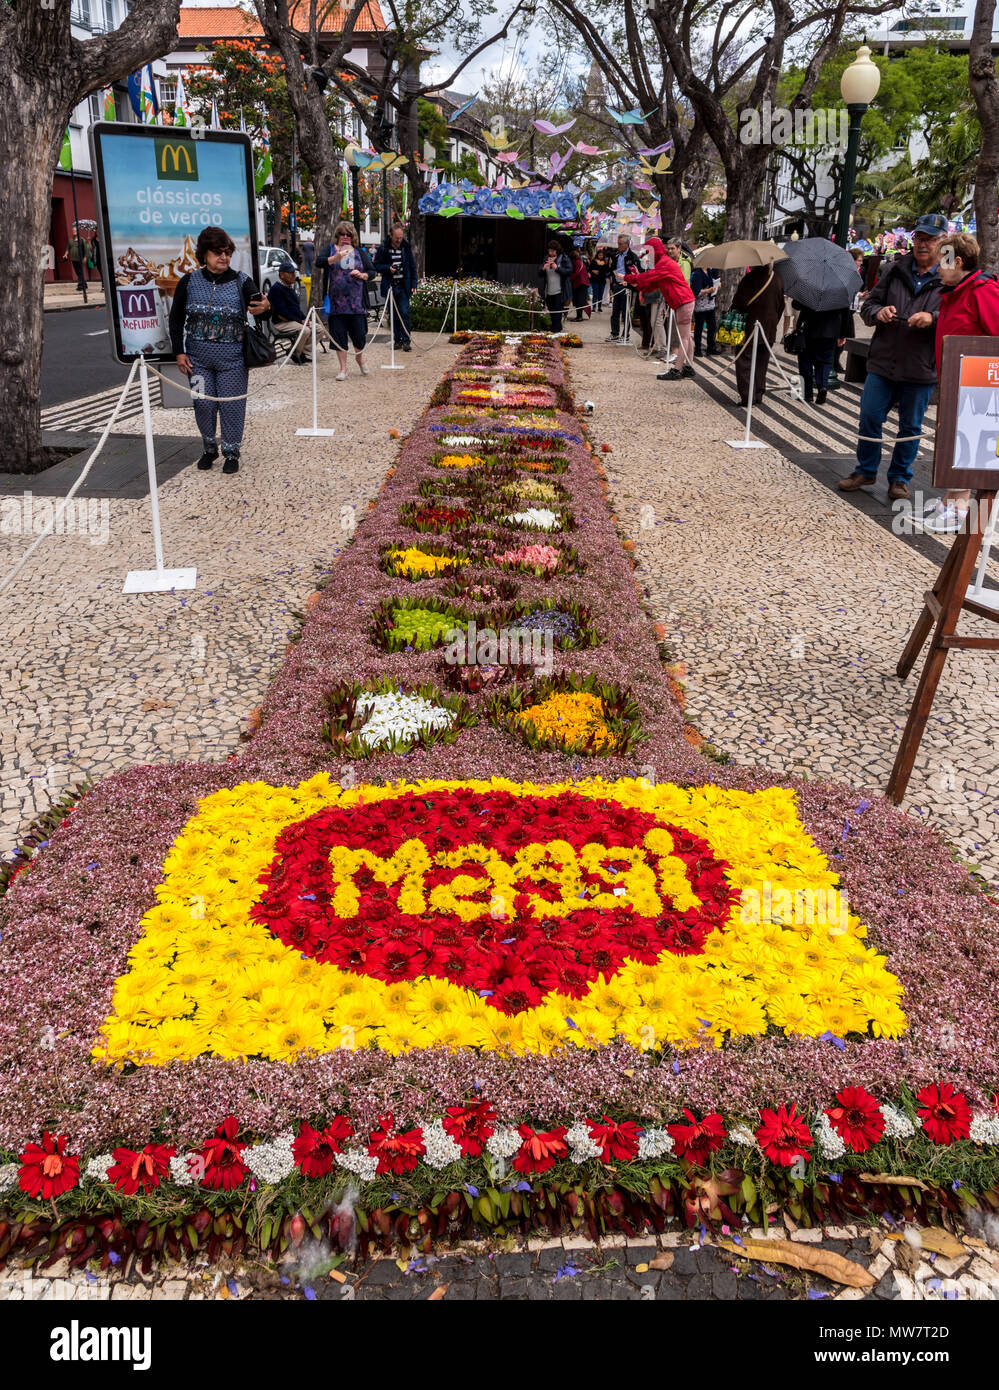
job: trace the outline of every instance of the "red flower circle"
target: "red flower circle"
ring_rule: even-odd
[[[21,1155],[21,1167],[19,1173],[19,1186],[32,1197],[50,1200],[74,1188],[79,1182],[79,1156],[66,1155],[65,1151],[68,1141],[67,1135],[54,1136],[45,1130],[41,1146],[30,1142]]]
[[[813,1142],[811,1133],[793,1104],[789,1107],[783,1105],[776,1111],[765,1108],[760,1109],[761,1124],[756,1131],[756,1137],[765,1155],[775,1163],[790,1167],[799,1158],[810,1159],[809,1147]]]
[[[738,895],[725,879],[726,864],[715,858],[707,842],[683,828],[662,825],[650,813],[567,792],[548,798],[461,789],[403,796],[347,809],[334,806],[285,828],[278,839],[275,858],[261,880],[265,890],[250,914],[293,949],[342,969],[388,981],[434,976],[474,990],[509,1015],[534,1007],[552,989],[581,998],[600,974],[609,979],[627,959],[653,963],[665,949],[680,955],[701,954],[708,934],[724,923]],[[576,854],[594,842],[608,847],[598,869],[588,870],[578,858],[578,907],[547,916],[543,903],[561,904],[564,890],[556,859],[520,873],[510,902],[494,902],[486,866],[471,859],[451,867],[433,862],[421,880],[427,911],[404,913],[397,904],[405,875],[391,856],[406,840],[420,840],[431,857],[479,844],[511,863],[524,845],[566,841]],[[630,864],[613,849],[635,850],[653,829],[667,829],[698,905],[682,912],[666,901],[657,915],[641,916],[622,892],[620,907],[588,905],[597,892],[608,899]],[[381,868],[359,867],[351,880],[358,895],[356,916],[337,916],[333,906],[336,888],[329,855],[340,847],[366,850],[384,860]],[[457,912],[429,906],[434,888],[446,888],[458,875],[479,883],[478,914],[466,922]],[[646,862],[654,868],[655,856],[646,849]]]

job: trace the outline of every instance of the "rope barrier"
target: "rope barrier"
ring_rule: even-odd
[[[417,352],[428,352],[434,349],[438,341],[443,335],[447,328],[449,318],[456,301],[458,290],[458,282],[455,281],[446,307],[444,319],[441,328],[429,344],[421,345],[414,342],[411,334],[399,315],[397,305],[395,309],[395,322],[400,325],[411,345]],[[394,291],[390,285],[388,294],[394,298]]]
[[[104,445],[136,376],[140,360],[137,356],[133,361],[127,380],[117,401],[97,445],[86,462],[79,476],[66,495],[58,504],[48,523],[0,583],[0,595],[10,585],[44,539],[54,531],[58,522],[62,520],[66,508],[86,479],[92,466]]]
[[[147,362],[147,371],[166,383],[174,389],[184,391],[194,399],[210,401],[218,403],[249,399],[250,392],[232,396],[222,397],[211,396],[191,389],[166,377]],[[318,318],[317,312],[314,307],[310,307],[299,333],[292,348],[277,366],[272,376],[257,389],[265,389],[288,364],[299,345],[314,315]]]

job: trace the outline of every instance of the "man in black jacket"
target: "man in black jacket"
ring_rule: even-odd
[[[631,248],[631,238],[625,233],[619,233],[617,240],[617,251],[611,253],[611,270],[610,279],[612,298],[611,331],[607,342],[626,342],[630,339],[629,288],[625,281],[625,275],[642,270],[642,265],[638,256]]]
[[[947,230],[947,220],[940,214],[923,214],[915,224],[912,252],[893,263],[884,273],[859,310],[863,321],[876,326],[868,357],[868,372],[861,400],[856,470],[838,484],[840,490],[847,492],[874,485],[882,456],[882,426],[893,405],[898,406],[898,438],[909,440],[894,445],[888,470],[888,495],[891,500],[908,498],[912,471],[919,444],[918,435],[936,381],[935,336],[941,289],[937,266],[938,247]]]
[[[417,284],[417,267],[410,243],[405,238],[403,224],[394,223],[388,239],[379,246],[374,258],[374,267],[381,275],[381,289],[384,297],[392,289],[394,301],[393,317],[395,346],[405,351],[411,350],[410,297]]]

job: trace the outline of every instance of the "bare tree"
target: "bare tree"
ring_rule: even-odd
[[[334,135],[322,85],[313,78],[312,71],[324,72],[324,64],[334,71],[353,40],[355,25],[368,0],[353,0],[331,53],[320,49],[319,37],[330,14],[343,12],[341,5],[325,0],[254,0],[254,7],[268,42],[279,52],[285,69],[288,93],[294,116],[299,151],[309,170],[316,203],[315,243],[317,248],[330,242],[341,208],[341,144]],[[321,300],[322,276],[312,276],[311,304],[318,305]]]
[[[977,0],[969,54],[969,79],[981,127],[981,149],[975,173],[974,204],[978,237],[982,250],[982,266],[992,273],[999,271],[999,218],[997,214],[997,197],[999,193],[999,82],[991,46],[996,0]]]
[[[41,463],[40,382],[45,284],[40,257],[48,241],[53,173],[67,123],[75,106],[91,93],[135,71],[146,62],[169,51],[176,39],[180,0],[134,0],[125,22],[112,34],[81,40],[71,35],[70,0],[53,0],[48,4],[20,2],[0,6],[0,110],[0,166],[6,173],[0,188],[0,218],[7,248],[4,272],[0,276],[0,410],[5,430],[5,458],[16,468],[33,469]]]
[[[380,50],[384,66],[376,81],[372,100],[365,90],[365,72],[347,61],[324,60],[323,69],[359,115],[375,149],[382,152],[391,148],[392,128],[390,113],[395,115],[398,151],[408,157],[403,169],[410,192],[410,237],[418,270],[422,275],[425,258],[424,219],[417,206],[429,185],[418,144],[418,102],[451,87],[471,64],[496,43],[506,38],[519,16],[533,17],[536,0],[516,0],[501,26],[482,37],[482,21],[496,11],[490,0],[385,0],[388,24],[380,36]],[[443,78],[427,83],[421,82],[420,69],[428,57],[438,52],[445,43],[464,55]]]
[[[577,0],[552,0],[553,7],[562,15],[595,60],[617,105],[626,111],[637,108],[645,117],[643,124],[621,124],[605,113],[603,117],[593,116],[598,125],[633,153],[640,148],[655,148],[672,140],[669,170],[651,177],[658,193],[663,229],[680,231],[692,217],[711,171],[706,126],[697,108],[682,98],[677,100],[675,77],[669,56],[658,29],[649,23],[641,0],[600,0],[595,4]]]
[[[702,122],[721,159],[726,178],[726,239],[743,239],[752,235],[769,159],[776,146],[761,116],[767,103],[774,107],[778,80],[789,48],[808,48],[801,86],[787,106],[792,112],[807,109],[824,64],[840,45],[846,20],[881,14],[898,7],[894,0],[874,0],[864,5],[845,0],[721,0],[651,0],[650,17],[672,66],[678,84]],[[757,122],[743,119],[755,114]]]

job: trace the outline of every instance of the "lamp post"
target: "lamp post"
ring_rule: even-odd
[[[345,161],[350,170],[351,180],[354,225],[360,240],[360,229],[361,231],[359,197],[359,173],[356,158],[359,148],[356,144],[350,143],[345,147],[344,154]]]
[[[876,96],[880,86],[880,71],[870,58],[870,47],[865,44],[858,48],[856,58],[845,70],[841,79],[841,93],[850,117],[847,150],[844,166],[840,208],[836,234],[836,244],[845,248],[849,229],[862,118],[866,110]]]

